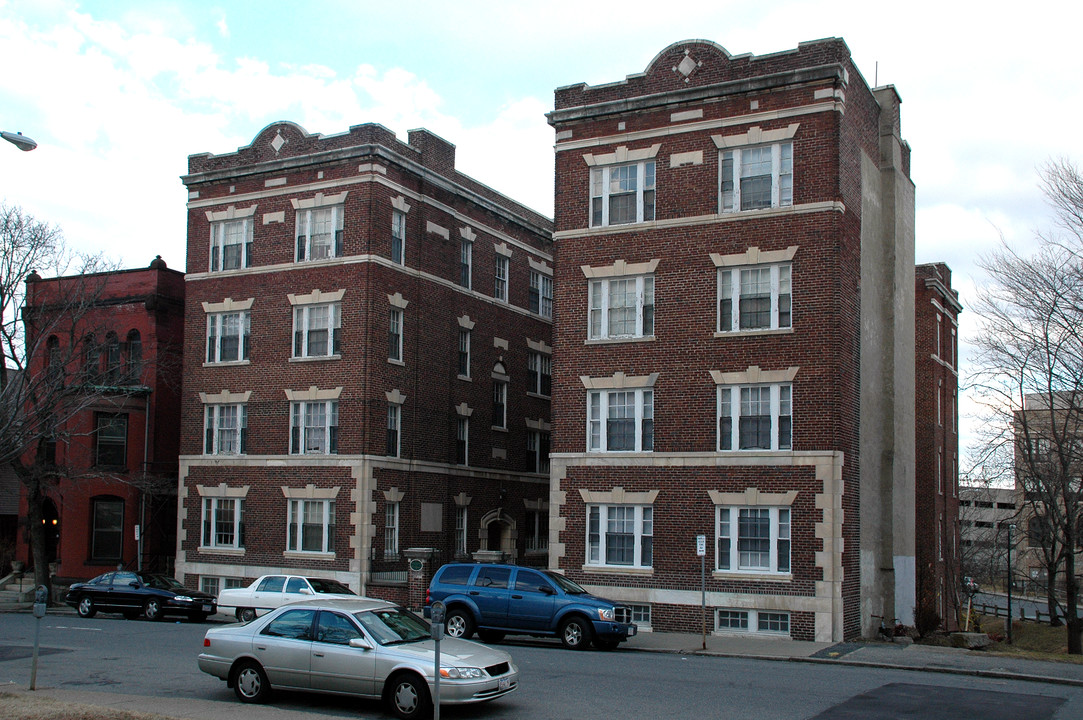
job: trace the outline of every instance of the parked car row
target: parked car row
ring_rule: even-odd
[[[150,620],[158,620],[168,615],[182,615],[198,623],[217,611],[217,602],[214,596],[204,592],[189,589],[172,577],[154,574],[147,574],[128,571],[116,571],[102,574],[85,583],[72,584],[65,597],[65,602],[74,608],[81,617],[91,618],[99,611],[119,613],[130,619],[142,616]]]
[[[288,603],[319,596],[326,599],[335,598],[350,598],[358,596],[349,587],[335,580],[295,575],[263,575],[245,588],[226,589],[218,594],[218,607],[225,611],[233,610],[236,618],[243,622],[248,622],[260,615]]]

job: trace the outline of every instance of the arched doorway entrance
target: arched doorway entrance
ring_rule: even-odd
[[[479,538],[482,550],[503,552],[505,561],[514,561],[516,557],[517,524],[513,518],[500,509],[494,509],[481,518]]]

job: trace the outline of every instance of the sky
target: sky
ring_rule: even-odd
[[[702,37],[735,54],[769,55],[823,37],[843,37],[868,84],[894,84],[902,99],[901,135],[912,146],[911,176],[916,186],[916,261],[948,263],[965,309],[984,279],[975,262],[1002,242],[1024,249],[1052,222],[1038,185],[1040,166],[1059,157],[1083,164],[1081,57],[1076,48],[1083,4],[1037,0],[1026,3],[915,0],[908,3],[690,1],[676,5],[626,0],[618,6],[589,0],[428,2],[127,0],[92,2],[0,0],[0,130],[24,132],[40,144],[30,153],[0,142],[0,199],[61,228],[71,248],[104,254],[124,267],[144,267],[158,254],[174,269],[185,269],[186,192],[181,182],[189,154],[233,152],[274,121],[293,120],[311,133],[336,134],[368,121],[383,124],[405,141],[408,130],[423,126],[457,145],[457,169],[550,217],[553,209],[553,132],[545,120],[557,86],[609,83],[643,71],[655,55],[674,42]],[[960,329],[963,382],[978,317],[964,309]],[[960,402],[964,450],[970,434],[972,404]]]

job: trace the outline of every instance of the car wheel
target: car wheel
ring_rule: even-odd
[[[564,620],[561,624],[559,630],[559,636],[565,648],[576,650],[585,649],[591,643],[591,630],[587,623],[583,618],[574,616]]]
[[[392,678],[388,687],[388,698],[391,709],[395,716],[403,720],[411,720],[428,715],[430,700],[427,684],[414,674],[401,674]]]
[[[494,643],[498,643],[504,639],[505,633],[501,631],[487,630],[478,630],[479,639],[484,643],[492,644]]]
[[[262,667],[254,661],[245,661],[238,665],[234,671],[233,686],[235,693],[240,701],[247,703],[265,703],[270,695],[270,684]]]
[[[250,608],[242,608],[237,610],[237,618],[242,622],[250,622],[255,619],[256,613],[254,609]]]
[[[474,634],[474,622],[468,611],[458,608],[448,612],[445,622],[445,631],[447,635],[454,638],[468,639]]]
[[[92,598],[88,596],[81,597],[77,606],[77,612],[80,617],[91,618],[95,616],[97,609]]]
[[[594,641],[594,646],[601,650],[610,651],[616,649],[621,641],[615,640],[602,640],[596,638]]]
[[[154,598],[147,600],[144,606],[144,617],[149,620],[155,621],[161,619],[162,615],[161,600]]]

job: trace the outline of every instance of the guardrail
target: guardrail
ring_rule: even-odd
[[[1036,608],[1028,614],[1027,609],[1021,606],[1018,609],[1019,613],[1018,620],[1025,621],[1043,623],[1050,623],[1050,618],[1049,614]],[[972,610],[977,613],[998,618],[1002,617],[1007,618],[1008,616],[1007,609],[992,605],[988,605],[981,603],[973,603]]]

